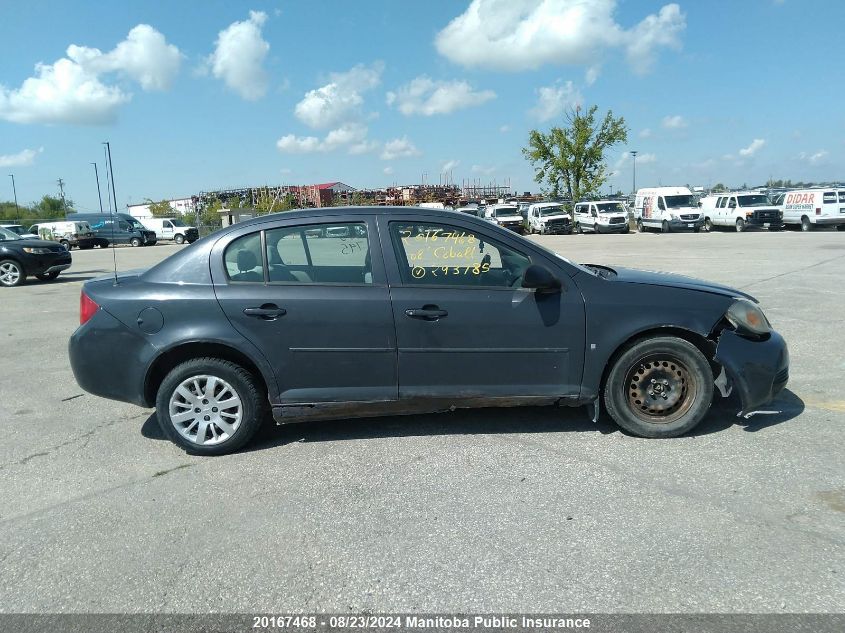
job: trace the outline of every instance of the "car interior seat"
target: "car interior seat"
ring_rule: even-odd
[[[259,272],[253,270],[258,267],[258,259],[253,251],[247,250],[240,250],[237,255],[237,262],[238,274],[232,277],[234,281],[263,281],[263,275]]]

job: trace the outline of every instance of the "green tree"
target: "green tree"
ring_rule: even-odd
[[[149,210],[152,215],[157,218],[166,217],[173,217],[176,212],[171,206],[168,200],[162,200],[159,202],[154,202],[148,198],[146,201],[149,206]]]
[[[64,217],[65,213],[65,204],[67,207],[67,213],[74,213],[74,204],[72,200],[67,197],[63,203],[62,198],[46,195],[44,195],[41,200],[33,205],[33,211],[39,219],[48,219]]]
[[[255,206],[257,212],[261,214],[277,212],[290,210],[292,207],[292,200],[289,194],[287,194],[281,198],[277,198],[271,195],[268,190],[264,190],[260,194]]]
[[[628,128],[623,117],[615,117],[609,110],[599,125],[596,120],[597,106],[593,105],[583,114],[579,108],[568,110],[564,127],[552,127],[548,134],[533,129],[529,135],[528,147],[522,149],[523,153],[535,169],[535,180],[552,196],[559,197],[562,193],[574,201],[597,194],[609,177],[604,160],[606,150],[618,144],[627,142]]]
[[[202,208],[199,214],[200,225],[217,227],[221,225],[221,218],[219,212],[224,207],[220,199],[216,198]]]

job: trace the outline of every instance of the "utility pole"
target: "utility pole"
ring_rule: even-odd
[[[633,184],[632,188],[633,188],[632,194],[636,196],[636,157],[639,152],[635,150],[631,150],[630,153],[633,158]]]
[[[108,166],[111,179],[112,196],[114,201],[114,205],[115,213],[119,212],[117,204],[113,171],[113,166],[110,151],[110,146],[109,142],[102,142],[106,147],[107,154],[108,158]]]
[[[65,196],[64,191],[64,182],[62,178],[59,178],[57,182],[60,190],[60,195],[64,211],[65,219],[67,215],[67,208]]]
[[[96,162],[90,162],[94,167],[96,183],[97,183],[98,197],[100,209],[100,213],[103,214],[104,212],[102,202],[100,186],[98,175],[98,170]]]
[[[16,222],[20,222],[20,215],[18,203],[16,194],[16,190],[14,176],[13,174],[9,174],[12,181],[13,193],[16,211]]]

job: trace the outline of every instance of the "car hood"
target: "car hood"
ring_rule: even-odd
[[[615,268],[611,269],[616,273],[616,277],[611,277],[612,282],[632,283],[689,289],[718,294],[725,296],[746,298],[757,303],[756,298],[749,294],[734,288],[694,278],[676,274],[627,268]],[[602,269],[607,267],[598,266]]]

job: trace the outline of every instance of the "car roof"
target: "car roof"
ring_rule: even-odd
[[[278,212],[262,215],[238,223],[231,226],[243,227],[277,220],[290,219],[330,218],[334,216],[356,216],[410,214],[417,212],[428,217],[440,217],[454,220],[455,216],[454,211],[440,209],[424,208],[412,206],[344,206],[343,207],[317,208],[309,208]]]

